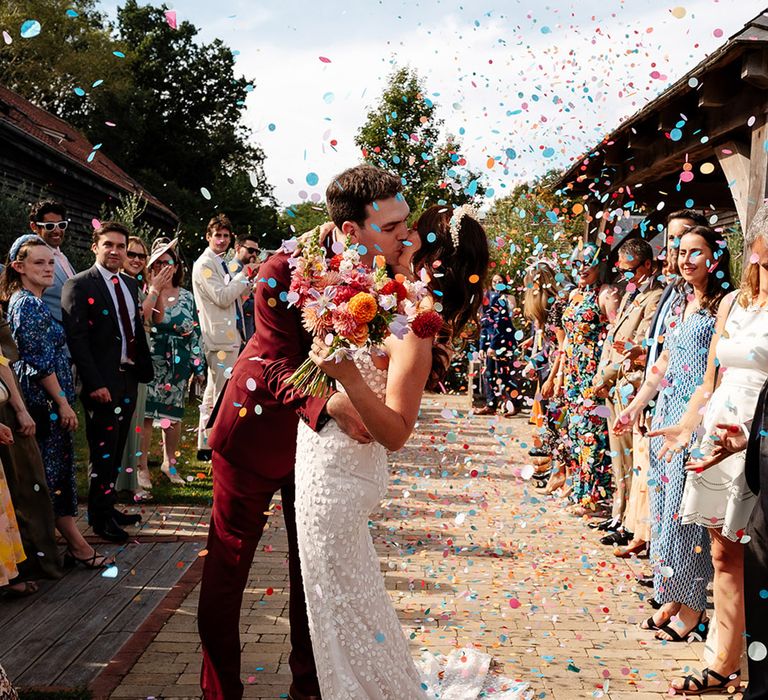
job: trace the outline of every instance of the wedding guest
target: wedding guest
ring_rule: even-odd
[[[66,282],[62,294],[63,319],[69,348],[82,382],[81,399],[85,408],[86,434],[89,446],[89,521],[95,533],[107,540],[120,543],[127,541],[128,534],[120,525],[139,524],[141,516],[125,514],[116,509],[115,484],[136,400],[138,383],[152,380],[152,367],[138,299],[138,286],[134,278],[119,273],[123,266],[130,234],[126,227],[116,222],[102,222],[101,226],[93,231],[92,249],[96,257],[95,265]]]
[[[730,255],[725,241],[710,228],[697,226],[685,233],[680,240],[678,261],[681,274],[692,293],[680,298],[667,323],[665,346],[648,379],[613,425],[616,433],[629,432],[642,410],[658,391],[652,427],[655,431],[677,423],[685,413],[692,396],[704,379],[708,350],[715,332],[715,316],[721,301],[731,286],[729,267]],[[690,439],[675,455],[667,455],[663,438],[651,431],[649,483],[655,484],[650,491],[651,525],[651,561],[654,568],[654,599],[663,604],[657,613],[642,624],[643,629],[657,630],[657,638],[668,641],[681,641],[705,629],[706,586],[712,575],[709,541],[705,528],[695,524],[684,525],[679,517],[686,475],[687,450],[692,448],[695,438]]]
[[[18,700],[18,695],[2,665],[0,665],[0,700]]]
[[[190,377],[204,378],[206,368],[197,311],[192,293],[183,288],[184,268],[178,249],[178,239],[159,238],[153,244],[149,265],[151,282],[170,273],[171,279],[167,286],[162,285],[159,300],[164,312],[162,320],[153,322],[150,334],[150,341],[154,378],[148,385],[143,434],[142,460],[145,466],[150,447],[153,421],[159,424],[163,432],[163,459],[161,471],[172,483],[183,484],[184,480],[178,471],[177,452],[181,434],[181,427],[186,405],[187,387]]]
[[[229,267],[234,275],[240,272],[246,265],[250,266],[252,281],[257,273],[260,249],[255,237],[249,232],[238,234],[235,240],[234,255]],[[255,331],[254,310],[254,298],[251,291],[242,301],[242,311],[244,343],[248,341]]]
[[[622,297],[617,314],[603,346],[598,369],[593,381],[596,396],[604,399],[609,412],[608,419],[609,425],[613,425],[617,417],[628,404],[642,381],[642,365],[637,362],[645,357],[644,340],[662,292],[662,288],[655,274],[653,249],[648,242],[640,238],[630,238],[619,247],[616,267],[626,284],[626,290]],[[626,545],[633,536],[623,525],[633,473],[633,453],[632,434],[617,435],[608,431],[613,477],[613,497],[611,518],[617,531],[601,539],[602,544]]]
[[[745,263],[740,290],[727,295],[720,304],[715,334],[710,347],[709,362],[704,380],[691,399],[686,413],[676,426],[661,431],[666,439],[665,448],[675,451],[695,433],[701,423],[705,434],[700,448],[692,452],[694,462],[713,448],[718,424],[740,424],[748,422],[755,413],[759,393],[768,376],[768,242],[768,207],[762,205],[744,239]],[[744,631],[744,547],[741,541],[756,500],[746,481],[744,452],[738,452],[704,471],[690,465],[679,516],[684,524],[694,523],[708,529],[711,539],[711,550],[714,567],[713,597],[717,627],[715,659],[708,668],[708,676],[730,678],[739,673]],[[698,678],[695,674],[672,683],[678,689]],[[705,685],[720,687],[704,677]]]
[[[551,262],[539,260],[526,270],[523,283],[524,292],[523,311],[525,318],[532,324],[534,331],[531,353],[531,364],[538,378],[540,399],[544,415],[544,420],[535,439],[537,447],[529,452],[533,457],[550,456],[550,478],[546,488],[548,493],[562,487],[565,481],[563,469],[564,456],[559,447],[559,430],[563,415],[562,407],[558,399],[559,393],[555,386],[560,370],[565,333],[562,326],[562,316],[566,302],[561,292],[556,270]]]
[[[517,389],[514,383],[513,369],[515,342],[512,318],[512,307],[509,299],[505,292],[507,288],[500,274],[495,274],[493,278],[481,316],[480,324],[481,328],[479,345],[484,357],[484,379],[486,399],[485,407],[476,412],[479,415],[495,414],[498,410],[505,416],[514,415],[517,411]]]
[[[56,527],[67,543],[65,565],[78,563],[88,568],[102,568],[113,562],[100,554],[85,540],[76,523],[77,497],[73,432],[77,429],[77,417],[72,407],[75,399],[74,385],[69,358],[65,351],[65,335],[62,325],[54,319],[42,298],[44,290],[54,281],[54,255],[44,241],[35,234],[27,234],[14,241],[9,254],[9,264],[4,271],[1,288],[4,294],[11,294],[8,304],[8,321],[19,351],[19,359],[13,365],[36,425],[35,435],[41,452],[54,509]]]
[[[208,246],[194,264],[192,274],[192,287],[199,317],[207,368],[207,381],[200,409],[198,441],[198,460],[210,460],[211,451],[208,445],[208,423],[220,393],[243,344],[242,307],[242,297],[251,292],[253,283],[251,277],[255,270],[254,264],[245,265],[238,273],[233,273],[224,257],[232,240],[232,226],[225,214],[218,214],[209,221],[206,232]]]
[[[11,367],[20,357],[6,316],[0,311],[0,355],[4,356],[8,363],[0,362],[0,377],[10,389],[10,400],[0,405],[0,421],[12,430],[15,439],[8,445],[0,444],[0,457],[12,500],[15,505],[17,522],[25,552],[34,553],[18,565],[19,579],[34,582],[40,578],[59,579],[62,575],[61,562],[57,546],[52,503],[46,480],[45,470],[35,434],[35,423],[26,406],[18,380]],[[4,278],[0,274],[0,286]]]
[[[643,382],[648,379],[649,372],[661,353],[666,332],[666,321],[671,315],[671,310],[678,305],[678,297],[684,294],[677,261],[680,239],[683,233],[697,225],[706,225],[707,219],[697,212],[688,209],[673,212],[668,215],[666,225],[666,238],[662,279],[664,289],[649,327],[644,344],[646,355],[644,359]],[[652,420],[653,397],[632,427],[632,443],[634,471],[624,518],[625,529],[634,535],[625,546],[616,547],[614,555],[625,558],[644,550],[651,539],[649,498],[648,493],[648,474],[650,467],[649,441],[645,438]],[[617,527],[612,518],[599,525],[599,529],[617,531]],[[638,580],[642,585],[653,586],[653,576],[643,575]]]
[[[135,502],[147,501],[152,499],[151,489],[152,485],[146,459],[142,459],[143,455],[143,432],[147,387],[146,383],[139,383],[137,393],[137,401],[130,427],[116,484],[115,489],[132,491]],[[160,275],[150,284],[147,271],[148,250],[143,240],[136,236],[129,236],[124,266],[121,272],[134,278],[139,286],[138,298],[144,323],[144,333],[148,333],[152,322],[162,320],[163,312],[163,302],[160,298],[161,293],[170,283],[173,272],[169,270]]]
[[[76,274],[66,255],[62,252],[61,248],[69,222],[66,218],[66,210],[62,203],[52,200],[42,200],[31,207],[29,218],[29,224],[31,231],[41,237],[49,246],[54,254],[55,267],[53,284],[44,291],[43,300],[47,305],[52,316],[60,323],[62,322],[61,296],[64,283]]]
[[[37,582],[31,581],[19,580],[19,572],[17,565],[24,561],[26,557],[18,527],[14,508],[2,465],[0,463],[0,594],[16,596],[24,596],[32,594],[38,591]],[[0,443],[8,445],[13,443],[13,436],[9,427],[0,423]]]
[[[592,385],[605,338],[607,325],[614,321],[619,304],[619,296],[615,287],[605,283],[607,263],[597,246],[590,243],[576,248],[571,255],[571,265],[577,277],[577,288],[572,291],[563,314],[565,341],[561,372],[562,399],[567,411],[567,434],[569,455],[567,471],[572,480],[572,512],[578,515],[593,514],[602,509],[611,496],[611,463],[609,451],[606,419]]]

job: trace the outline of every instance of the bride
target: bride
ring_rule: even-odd
[[[449,343],[476,314],[482,299],[482,281],[488,268],[489,254],[486,234],[469,208],[431,207],[421,216],[400,264],[411,275],[426,278],[434,295],[434,307],[444,318],[443,328],[436,338],[421,339],[409,332],[402,340],[389,335],[380,355],[366,355],[363,360],[326,361],[328,349],[321,340],[315,340],[309,357],[339,384],[359,413],[373,441],[364,445],[347,437],[332,420],[318,434],[300,422],[297,443],[296,468],[296,516],[301,566],[313,647],[322,696],[327,700],[422,700],[428,696],[469,700],[488,687],[486,679],[490,658],[469,649],[451,657],[445,667],[420,670],[412,660],[409,647],[388,594],[368,527],[369,517],[386,494],[388,479],[387,450],[396,451],[406,443],[415,425],[423,391],[436,385],[447,370]],[[518,697],[500,691],[495,698]]]

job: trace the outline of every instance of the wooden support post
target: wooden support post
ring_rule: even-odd
[[[766,197],[766,186],[768,182],[768,152],[766,148],[768,137],[768,122],[764,113],[762,117],[753,127],[751,139],[749,182],[750,183],[747,207],[746,221],[743,222],[743,230],[746,232],[756,212],[762,205]]]
[[[714,149],[715,154],[724,173],[733,198],[737,213],[743,230],[746,230],[746,224],[748,216],[748,206],[750,182],[750,165],[751,147],[747,143],[732,141],[728,141],[719,145]]]

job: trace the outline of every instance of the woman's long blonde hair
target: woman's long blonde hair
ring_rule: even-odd
[[[524,316],[531,322],[543,327],[546,322],[548,310],[559,294],[559,287],[556,277],[556,273],[551,263],[544,261],[538,261],[526,270],[524,278],[524,297],[523,308]]]
[[[747,308],[756,301],[759,293],[759,272],[760,266],[759,262],[751,262],[750,258],[752,246],[758,238],[763,237],[768,244],[768,204],[763,204],[756,213],[744,239],[741,283],[738,295],[738,300],[741,306]]]

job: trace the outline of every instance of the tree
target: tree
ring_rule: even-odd
[[[298,204],[293,204],[285,208],[280,214],[278,220],[278,227],[283,238],[288,238],[311,230],[329,220],[329,216],[325,204],[306,201]]]
[[[112,37],[103,15],[96,10],[96,0],[25,0],[0,3],[0,26],[13,30],[12,43],[0,43],[0,82],[28,99],[79,127],[89,123],[95,107],[106,93],[130,93],[132,82],[128,64],[112,52],[124,53],[126,47]],[[40,24],[39,35],[24,39],[20,33],[23,23],[31,19]]]
[[[38,37],[13,40],[14,54],[0,47],[0,80],[82,129],[93,143],[151,192],[174,210],[181,220],[182,236],[191,255],[205,245],[203,234],[209,216],[221,210],[229,215],[236,229],[249,228],[269,241],[278,238],[274,197],[263,170],[264,153],[251,142],[251,134],[241,121],[247,95],[253,88],[252,81],[235,75],[235,56],[219,39],[206,44],[196,42],[198,31],[190,22],[180,22],[174,30],[165,19],[166,7],[139,6],[136,0],[127,0],[118,11],[116,24],[110,27],[94,8],[96,0],[82,0],[73,10],[67,0],[30,0],[0,11],[0,18],[16,26],[35,11],[43,29]],[[83,96],[75,94],[74,87],[82,87]],[[57,50],[67,59],[58,60]]]
[[[437,117],[437,105],[425,95],[425,89],[416,71],[408,68],[400,68],[393,73],[377,107],[367,115],[366,123],[359,130],[355,140],[361,149],[365,161],[396,173],[402,178],[405,196],[416,215],[432,204],[444,203],[457,204],[479,200],[485,192],[478,175],[466,169],[466,160],[461,156],[459,140],[449,134],[444,142],[439,141],[443,120]]]
[[[555,169],[529,183],[518,184],[508,196],[495,201],[483,222],[491,243],[493,271],[509,277],[514,285],[521,285],[524,270],[533,259],[557,256],[570,250],[584,231],[584,209],[581,203],[556,190],[555,185],[560,175]]]

